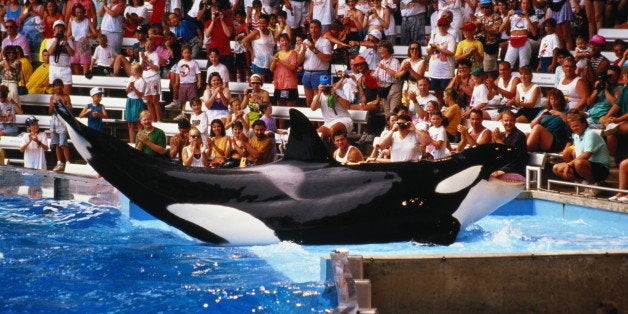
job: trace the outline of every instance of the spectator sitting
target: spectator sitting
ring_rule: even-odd
[[[611,155],[616,157],[616,160],[619,160],[627,154],[627,149],[626,145],[622,145],[622,147],[618,147],[618,143],[628,135],[628,87],[628,68],[623,68],[623,74],[624,86],[619,95],[616,99],[608,113],[599,120],[604,125],[606,129],[604,132],[606,137],[606,141]],[[618,151],[618,149],[623,149],[623,151]]]
[[[181,161],[184,166],[201,167],[207,167],[207,163],[208,159],[206,155],[207,150],[205,148],[202,142],[202,138],[201,134],[199,130],[195,128],[191,128],[189,131],[189,144],[182,149],[181,154]],[[186,120],[179,120],[182,121],[188,121]]]
[[[379,137],[375,137],[373,141],[373,149],[370,156],[369,155],[369,160],[390,159],[390,149],[386,148],[387,149],[382,149],[380,143],[381,139],[387,135],[392,132],[392,127],[396,124],[398,117],[397,115],[390,115],[387,120],[386,125],[384,129],[381,133]]]
[[[208,118],[206,114],[202,110],[202,101],[198,98],[190,100],[190,106],[193,112],[190,117],[190,124],[197,129],[200,133],[202,137],[202,141],[204,145],[208,145],[207,144],[208,135],[207,137],[208,129]]]
[[[457,127],[460,123],[462,118],[461,109],[458,103],[458,95],[454,89],[449,88],[444,91],[443,99],[445,106],[443,110],[444,115],[448,121],[448,125],[446,129],[448,137],[448,142],[459,142],[459,134],[457,131]]]
[[[149,110],[145,110],[140,113],[140,122],[143,128],[138,132],[135,144],[137,149],[150,156],[162,158],[166,151],[166,138],[165,133],[160,129],[152,126],[153,118]]]
[[[243,131],[248,134],[249,128],[249,123],[245,112],[242,108],[241,102],[237,99],[234,99],[231,103],[231,113],[227,117],[224,127],[227,130],[231,129],[235,122],[240,122],[242,126]]]
[[[245,92],[245,97],[242,99],[241,106],[247,115],[248,120],[249,124],[258,119],[262,115],[259,112],[259,106],[264,103],[270,103],[270,95],[268,91],[262,89],[263,84],[263,80],[261,76],[257,74],[253,74],[250,78],[250,86],[253,88]]]
[[[457,151],[460,152],[465,149],[467,145],[470,147],[474,147],[480,145],[492,142],[492,131],[483,126],[483,115],[482,110],[472,109],[469,118],[469,122],[472,129],[468,129],[465,125],[461,124],[457,125],[457,129],[461,136],[461,140],[457,146]]]
[[[172,136],[170,139],[169,157],[174,161],[178,163],[182,162],[182,149],[190,144],[189,134],[191,127],[190,122],[186,119],[179,119],[178,122],[178,133]]]
[[[423,78],[425,74],[427,64],[422,56],[421,47],[418,42],[411,42],[408,47],[408,58],[403,60],[394,78],[405,80],[403,88],[402,102],[408,104],[407,93],[417,91],[417,81]],[[428,84],[429,86],[429,79]]]
[[[469,104],[474,85],[471,79],[471,61],[464,59],[457,63],[458,70],[454,77],[447,86],[448,90],[450,88],[455,90],[458,96],[457,102],[462,108],[466,108]]]
[[[421,147],[426,145],[425,150],[428,155],[427,160],[431,159],[436,160],[448,157],[452,154],[448,149],[447,135],[443,122],[444,119],[442,113],[439,111],[435,111],[430,115],[430,119],[432,126],[428,129],[427,134],[429,139],[428,143],[422,143]]]
[[[487,78],[487,86],[489,90],[490,105],[505,105],[516,96],[516,87],[521,81],[519,77],[514,77],[512,74],[512,68],[509,62],[503,61],[498,64],[498,71],[499,75],[496,85],[493,78]],[[495,119],[499,121],[499,118]]]
[[[397,118],[397,122],[393,126],[390,133],[381,138],[380,143],[380,147],[386,149],[390,149],[390,162],[411,161],[418,161],[421,157],[420,138],[422,143],[428,144],[430,140],[424,131],[421,131],[415,128],[410,116],[406,115],[402,115]]]
[[[333,156],[335,160],[342,164],[353,163],[358,163],[363,161],[363,156],[361,152],[357,147],[350,145],[347,137],[347,133],[342,130],[337,130],[332,134],[333,141],[337,149],[334,151]]]
[[[328,138],[337,130],[343,130],[346,132],[350,132],[353,126],[353,122],[348,111],[350,107],[348,101],[342,97],[342,90],[336,89],[340,87],[338,84],[331,86],[331,78],[327,75],[322,75],[319,79],[318,92],[314,97],[310,107],[312,111],[314,111],[320,108],[325,123],[317,129],[317,130],[323,139]]]
[[[371,30],[365,37],[364,41],[350,41],[349,44],[353,47],[358,47],[363,46],[367,49],[362,50],[358,55],[363,58],[367,64],[369,69],[376,69],[377,63],[381,60],[381,56],[377,53],[376,49],[379,42],[382,38],[382,33],[378,30]]]
[[[202,110],[206,112],[208,120],[219,119],[226,120],[229,113],[228,109],[228,105],[231,101],[231,94],[218,72],[211,72],[209,75],[209,81],[201,98],[204,104]]]
[[[26,86],[30,94],[51,94],[53,90],[49,83],[49,71],[50,67],[49,60],[49,55],[47,49],[44,49],[42,53],[42,58],[43,62],[37,68],[26,83]]]
[[[587,111],[588,118],[588,122],[591,126],[600,124],[600,118],[604,116],[608,113],[616,99],[620,94],[623,88],[618,82],[621,72],[619,67],[612,65],[606,72],[606,74],[597,78],[592,91],[587,101],[591,105]]]
[[[255,165],[260,165],[269,163],[273,161],[275,156],[274,151],[275,142],[273,138],[266,135],[266,127],[264,121],[260,120],[256,120],[252,125],[254,135],[249,141],[248,145],[246,146],[248,153],[249,160]]]
[[[21,106],[13,99],[8,97],[8,89],[5,85],[0,85],[0,135],[7,135],[12,136],[18,134],[18,128],[15,124],[16,117],[16,113],[21,114],[23,113]]]
[[[518,84],[516,88],[516,94],[514,98],[506,104],[509,106],[518,108],[516,114],[517,118],[517,122],[528,123],[535,118],[542,109],[541,104],[541,99],[542,95],[540,87],[536,84],[532,83],[532,74],[531,69],[527,66],[523,67],[520,67],[519,71],[521,75],[521,83]]]
[[[438,98],[429,92],[430,86],[429,79],[423,77],[417,80],[418,93],[408,92],[407,96],[408,100],[412,102],[413,106],[411,107],[408,105],[410,107],[413,114],[415,116],[420,120],[429,120],[429,116],[424,109],[429,102],[433,101],[438,103]]]
[[[576,70],[576,61],[571,57],[567,57],[563,60],[562,67],[565,74],[563,79],[556,86],[565,96],[568,101],[568,108],[571,109],[583,110],[587,104],[587,99],[589,95],[589,88],[587,82],[576,75],[575,68]]]
[[[120,69],[122,68],[126,75],[131,76],[131,65],[139,61],[139,52],[145,50],[145,46],[148,33],[148,25],[141,25],[136,28],[134,33],[134,37],[139,41],[134,43],[131,48],[127,48],[124,54],[118,54],[115,58],[113,68],[113,76],[118,76]]]
[[[622,190],[627,190],[628,188],[628,159],[625,159],[620,163],[619,168],[619,184],[618,188]],[[609,198],[610,201],[628,202],[628,194],[620,192]]]
[[[527,139],[527,146],[529,151],[556,152],[561,151],[569,140],[570,132],[566,122],[566,101],[561,91],[554,88],[548,91],[546,109],[538,114],[536,118],[530,123],[531,131]]]
[[[208,142],[207,147],[208,152],[207,154],[210,161],[210,167],[217,167],[222,165],[226,162],[228,157],[231,150],[230,139],[226,134],[225,128],[222,120],[218,119],[214,119],[211,123],[210,128],[210,138],[208,138]]]
[[[49,149],[45,143],[47,139],[47,136],[45,132],[40,132],[38,122],[38,120],[32,116],[26,119],[25,124],[29,131],[29,133],[22,134],[20,146],[20,151],[24,153],[24,168],[41,169],[46,169],[45,151]]]
[[[112,75],[114,71],[115,61],[118,54],[116,53],[110,45],[108,45],[107,38],[105,35],[99,34],[97,38],[99,44],[94,51],[94,53],[91,57],[91,63],[89,66],[89,70],[92,74],[100,76],[108,76]]]
[[[586,118],[583,114],[575,114],[568,117],[568,122],[573,134],[574,145],[567,147],[564,156],[566,161],[553,166],[553,173],[562,178],[571,181],[578,181],[583,184],[597,185],[602,181],[606,179],[609,173],[610,158],[607,147],[602,137],[589,127]],[[593,189],[586,189],[583,194],[587,196],[597,196],[598,190]]]
[[[471,71],[471,80],[474,85],[472,94],[471,99],[469,105],[466,109],[462,116],[464,118],[468,117],[471,109],[479,109],[483,111],[484,117],[486,119],[491,119],[491,118],[487,111],[484,110],[488,103],[488,97],[489,93],[485,83],[486,77],[483,68],[479,67],[475,68]]]
[[[512,146],[518,149],[518,154],[516,159],[493,174],[494,176],[498,176],[504,173],[509,173],[514,172],[523,175],[525,174],[525,168],[528,161],[528,154],[525,134],[517,128],[515,122],[517,116],[509,110],[507,110],[502,113],[502,122],[505,132],[503,132],[497,127],[493,132],[493,142]]]
[[[617,39],[613,44],[612,48],[615,55],[617,59],[613,62],[613,65],[616,65],[622,68],[628,67],[628,54],[626,48],[626,44],[623,40],[619,39]]]
[[[8,88],[8,96],[14,100],[19,103],[18,84],[22,77],[22,70],[21,63],[18,59],[17,50],[14,46],[7,46],[2,52],[4,59],[0,61],[0,79],[2,80],[2,84]]]
[[[109,117],[105,108],[101,103],[103,93],[102,89],[98,87],[95,87],[90,90],[90,95],[92,99],[92,103],[86,105],[83,109],[79,115],[80,118],[87,117],[88,121],[88,127],[96,130],[102,132],[104,131],[103,118]]]
[[[423,109],[424,114],[419,118],[415,122],[415,127],[421,130],[423,130],[427,131],[431,125],[430,117],[432,113],[437,112],[442,112],[439,108],[438,103],[436,100],[431,100],[426,103],[424,111]]]

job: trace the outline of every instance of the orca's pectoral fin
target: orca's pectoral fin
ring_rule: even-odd
[[[302,113],[295,109],[290,109],[290,132],[285,154],[284,155],[284,159],[296,160],[310,162],[331,162],[332,159],[328,151],[310,120]]]

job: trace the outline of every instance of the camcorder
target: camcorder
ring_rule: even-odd
[[[596,77],[596,82],[598,82],[595,86],[596,89],[598,90],[602,90],[606,88],[606,85],[608,77],[609,77],[608,74],[604,73],[600,74],[599,73]]]
[[[409,127],[409,122],[397,122],[398,125],[400,129],[405,129]]]

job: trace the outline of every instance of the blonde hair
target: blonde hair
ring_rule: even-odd
[[[139,118],[141,119],[147,116],[151,116],[152,119],[152,116],[150,112],[151,111],[145,110],[144,110],[139,114]]]
[[[138,75],[142,75],[143,71],[143,67],[138,63],[131,65],[131,69]]]

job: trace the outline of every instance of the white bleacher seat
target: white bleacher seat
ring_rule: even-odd
[[[129,80],[129,77],[117,77],[97,76],[93,76],[90,80],[83,75],[72,75],[73,87],[89,88],[96,87],[100,87],[106,89],[124,90]],[[169,82],[171,81],[168,79],[161,79],[161,86],[162,92],[166,92],[170,91]]]
[[[614,28],[600,28],[598,31],[598,35],[600,35],[606,38],[607,45],[608,43],[612,43],[612,41],[619,39],[624,41],[628,41],[628,30],[624,29]]]
[[[536,189],[540,189],[542,181],[542,172],[548,159],[548,155],[544,153],[530,153],[528,163],[526,167],[526,190],[530,190],[532,180],[536,182]]]
[[[50,95],[48,94],[29,94],[20,96],[20,99],[23,106],[35,106],[48,107],[49,103]],[[121,111],[121,116],[124,117],[124,112],[126,108],[126,98],[114,97],[103,97],[101,102],[109,112],[114,111]],[[71,98],[73,108],[84,108],[89,102],[90,104],[92,100],[90,96],[78,96],[72,95]]]

